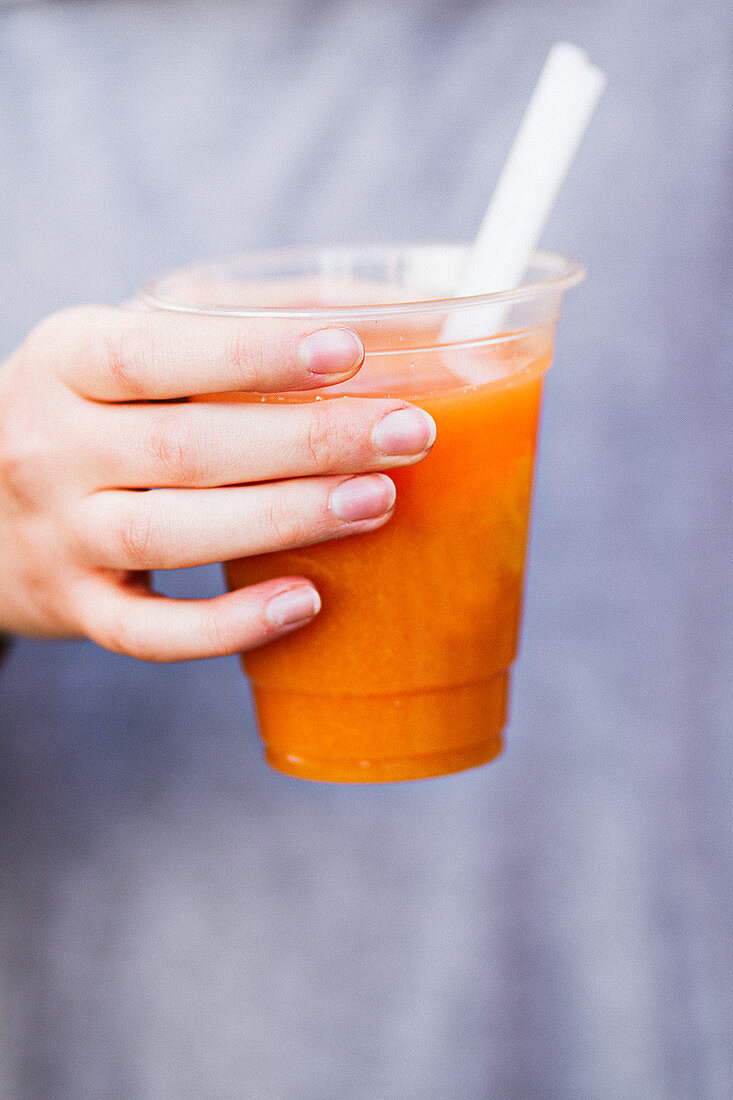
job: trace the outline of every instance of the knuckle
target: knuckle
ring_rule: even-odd
[[[267,390],[267,352],[262,335],[253,329],[236,324],[225,346],[226,369],[233,379],[238,379],[242,390],[255,391],[261,387]]]
[[[265,528],[272,551],[309,543],[313,538],[313,526],[305,513],[303,502],[298,506],[294,500],[289,500],[283,494],[279,494],[270,502],[265,520]]]
[[[51,314],[38,323],[26,339],[24,346],[32,359],[53,364],[59,376],[76,376],[80,367],[103,383],[99,392],[104,396],[110,386],[114,395],[129,400],[144,399],[156,361],[150,318],[111,306],[81,305]]]
[[[38,431],[21,416],[0,416],[2,423],[0,430],[0,482],[15,505],[26,509],[34,507],[38,501],[48,495],[53,486],[53,471],[55,463],[50,461],[50,449],[47,441],[39,437]]]
[[[310,457],[314,470],[321,473],[328,473],[335,469],[339,450],[343,439],[343,433],[339,431],[330,410],[325,408],[323,404],[314,404],[310,408],[311,414],[309,418],[304,443],[306,450]]]
[[[166,486],[183,487],[197,484],[206,477],[207,465],[204,459],[204,447],[200,432],[193,421],[188,406],[182,406],[183,415],[177,407],[171,407],[157,416],[150,427],[145,444],[147,455],[147,466],[150,470],[156,486]]]
[[[30,473],[28,455],[19,436],[9,425],[5,425],[0,440],[0,482],[10,494],[14,500],[20,501],[28,498],[33,479],[29,477]]]
[[[115,541],[120,550],[125,568],[136,570],[145,570],[155,567],[158,563],[165,540],[160,529],[160,525],[152,504],[152,492],[135,494],[137,499],[133,505],[120,520],[117,528]]]
[[[102,547],[108,545],[112,538],[110,534],[111,526],[98,506],[97,501],[93,498],[80,498],[66,504],[63,517],[63,529],[65,538],[75,559],[85,565],[98,563],[103,554]]]
[[[146,320],[137,316],[133,322],[130,318],[125,318],[125,323],[111,326],[103,337],[103,357],[107,374],[115,392],[123,395],[131,400],[143,399],[149,391],[154,366],[152,352],[152,338]]]
[[[224,654],[232,651],[232,644],[230,633],[222,616],[215,611],[214,607],[210,607],[203,617],[201,626],[207,652],[214,654]]]
[[[79,305],[50,314],[39,322],[26,339],[25,347],[40,358],[50,358],[58,362],[68,359],[80,359],[87,362],[100,359],[100,335],[116,327],[117,311],[110,307],[91,305]]]

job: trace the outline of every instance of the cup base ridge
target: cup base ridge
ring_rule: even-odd
[[[374,761],[305,759],[295,756],[281,756],[266,748],[265,757],[271,767],[284,774],[306,780],[337,783],[362,784],[409,781],[447,776],[487,764],[498,757],[503,749],[503,740],[500,733],[488,741],[453,752],[428,756]]]
[[[446,775],[486,764],[499,755],[503,747],[502,731],[507,719],[509,672],[504,670],[485,681],[391,695],[331,696],[302,695],[254,685],[254,698],[267,761],[275,769],[289,775],[314,780],[359,784],[402,781]]]

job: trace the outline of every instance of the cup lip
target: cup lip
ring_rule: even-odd
[[[586,273],[584,266],[578,261],[553,252],[538,250],[532,254],[532,263],[556,268],[559,273],[508,290],[468,296],[414,299],[380,304],[317,306],[250,305],[220,306],[167,299],[160,291],[167,281],[177,276],[218,272],[242,263],[298,263],[320,254],[344,257],[355,252],[376,252],[397,254],[412,251],[435,249],[469,249],[471,245],[455,242],[398,243],[260,250],[237,254],[212,261],[176,268],[146,282],[139,289],[138,298],[152,308],[180,313],[235,317],[294,319],[314,319],[377,318],[408,314],[445,313],[497,304],[509,304],[562,292],[582,281]]]

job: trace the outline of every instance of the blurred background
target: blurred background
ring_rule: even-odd
[[[448,779],[364,788],[306,784],[271,772],[262,762],[245,681],[234,658],[156,668],[82,644],[16,643],[0,672],[0,1095],[11,1100],[555,1100],[722,1100],[733,1095],[731,468],[733,10],[727,0],[241,0],[72,0],[56,3],[0,3],[0,353],[5,354],[48,312],[84,301],[120,301],[152,274],[180,264],[261,247],[330,242],[470,239],[474,235],[549,45],[562,38],[587,48],[610,82],[542,242],[586,262],[589,279],[567,297],[554,367],[548,378],[524,621],[505,755],[494,765]],[[221,590],[217,568],[160,577],[163,590],[197,596]]]

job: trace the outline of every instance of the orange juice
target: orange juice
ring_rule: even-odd
[[[308,547],[230,562],[226,569],[233,588],[282,575],[302,575],[313,581],[321,594],[323,609],[313,623],[244,656],[268,760],[276,769],[305,778],[350,782],[397,780],[444,774],[487,762],[501,751],[511,665],[517,649],[535,450],[543,377],[551,354],[547,345],[534,346],[534,357],[517,355],[518,338],[473,352],[473,368],[485,357],[495,373],[503,360],[510,360],[512,373],[482,384],[467,384],[454,374],[457,364],[434,349],[424,349],[423,393],[408,394],[436,420],[437,440],[431,453],[420,465],[391,471],[397,490],[396,512],[386,526],[376,531]],[[380,354],[368,355],[358,381],[359,392],[375,396],[390,393],[388,339],[382,334]],[[419,350],[410,363],[419,372]]]
[[[301,575],[315,582],[323,607],[313,622],[244,656],[267,758],[274,768],[301,778],[347,782],[375,782],[438,776],[482,764],[499,754],[507,715],[510,669],[517,652],[537,432],[544,374],[550,363],[563,291],[584,277],[580,265],[550,254],[536,253],[523,287],[497,294],[450,298],[469,254],[463,245],[389,245],[316,249],[245,256],[172,273],[143,289],[146,302],[154,308],[256,319],[263,330],[294,322],[311,330],[332,323],[358,330],[366,349],[366,360],[353,380],[315,393],[211,395],[204,400],[292,402],[391,395],[420,404],[437,422],[437,438],[431,454],[419,464],[390,471],[398,490],[394,515],[380,530],[306,547],[227,563],[228,584],[238,587],[285,575]]]

